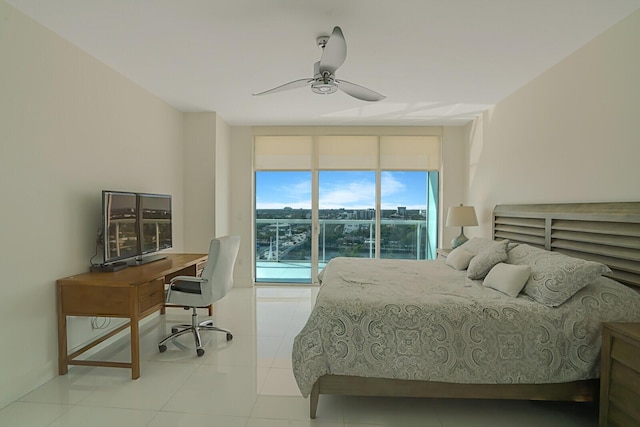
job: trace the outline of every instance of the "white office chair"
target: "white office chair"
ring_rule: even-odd
[[[161,341],[158,345],[160,353],[167,351],[166,342],[186,333],[192,332],[195,339],[197,356],[202,356],[205,352],[201,344],[200,331],[217,331],[226,333],[227,342],[233,338],[231,331],[214,326],[212,320],[208,320],[198,323],[196,308],[206,307],[224,297],[232,287],[233,281],[233,269],[239,248],[240,236],[226,236],[211,240],[207,262],[200,277],[184,276],[178,276],[172,279],[166,296],[166,304],[180,305],[192,309],[192,323],[172,326],[172,334]]]

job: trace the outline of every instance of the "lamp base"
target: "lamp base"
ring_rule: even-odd
[[[460,235],[459,235],[451,241],[452,249],[454,249],[458,247],[468,241],[468,239],[464,234],[462,230],[461,231]]]

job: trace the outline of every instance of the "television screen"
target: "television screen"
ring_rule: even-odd
[[[137,198],[135,193],[108,191],[103,191],[103,207],[104,263],[106,264],[119,260],[134,257],[138,254],[138,207]]]
[[[172,220],[171,199],[171,195],[151,194],[146,194],[140,193],[139,195],[139,206],[141,233],[141,254],[145,254],[171,248],[172,246]]]

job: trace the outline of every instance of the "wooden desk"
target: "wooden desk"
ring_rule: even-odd
[[[180,275],[196,275],[203,269],[207,259],[207,254],[167,254],[167,258],[139,266],[130,267],[116,272],[90,272],[64,278],[57,281],[58,341],[59,365],[59,375],[67,374],[69,365],[102,366],[110,367],[131,368],[132,380],[140,377],[139,320],[158,310],[164,309],[164,286],[171,278]],[[67,316],[92,316],[128,318],[129,322],[123,325],[70,354],[67,347]],[[75,360],[78,356],[115,335],[130,326],[131,363],[101,361]]]

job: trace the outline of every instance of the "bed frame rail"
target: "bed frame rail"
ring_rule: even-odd
[[[310,397],[310,418],[315,419],[320,394],[363,396],[381,396],[404,397],[437,398],[494,399],[592,402],[597,400],[599,387],[599,379],[578,381],[569,383],[545,384],[460,384],[424,381],[358,377],[334,375],[324,375],[317,380],[313,387]]]

